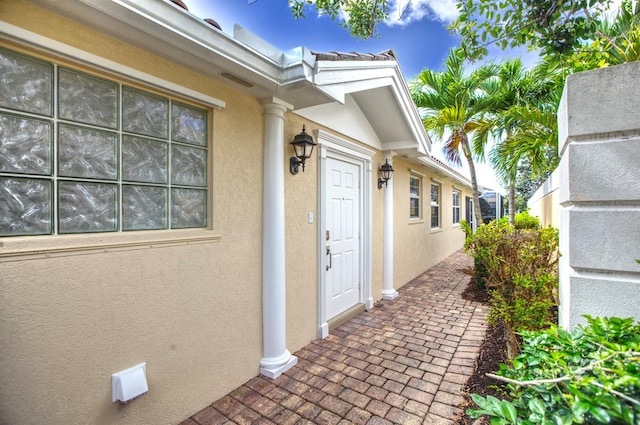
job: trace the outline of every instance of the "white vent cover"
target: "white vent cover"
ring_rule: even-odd
[[[112,375],[112,401],[128,402],[128,401],[145,393],[148,392],[148,386],[146,378],[146,363],[142,363],[127,369],[119,372]]]

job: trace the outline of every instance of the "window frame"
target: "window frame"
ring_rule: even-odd
[[[452,221],[453,225],[460,225],[461,217],[461,201],[462,191],[454,187],[452,191],[452,216],[453,214]],[[456,194],[457,196],[457,204],[456,201]]]
[[[441,211],[442,189],[442,185],[439,181],[432,180],[430,186],[430,205],[431,207],[430,212],[431,218],[431,222],[430,226],[432,231],[441,230]],[[433,195],[433,190],[435,187],[437,190],[437,198],[434,202]],[[437,213],[435,226],[434,223],[434,208]]]
[[[410,173],[409,178],[409,217],[411,221],[418,221],[422,220],[423,216],[422,199],[422,177],[415,173]],[[412,212],[412,204],[413,200],[417,202],[417,206],[416,206],[418,213],[414,215]],[[412,181],[417,181],[417,191],[414,193],[412,189]]]
[[[125,85],[169,98],[174,101],[204,110],[207,128],[206,141],[208,149],[206,155],[206,174],[204,188],[207,192],[206,211],[206,227],[164,230],[124,231],[91,233],[61,234],[51,232],[46,234],[2,237],[5,246],[0,251],[0,261],[13,261],[16,256],[43,257],[72,255],[85,252],[150,248],[166,245],[178,245],[214,242],[221,240],[221,236],[213,232],[213,177],[212,168],[213,134],[212,127],[214,110],[225,109],[225,102],[208,95],[92,54],[87,52],[47,38],[30,39],[26,36],[26,40],[42,50],[37,50],[20,45],[9,45],[0,42],[0,48],[12,54],[47,63],[99,78],[115,81],[120,86]],[[12,115],[22,115],[22,111],[3,107],[3,112]],[[43,176],[50,179],[52,185],[57,183],[55,177]],[[38,118],[42,115],[28,114],[27,118]],[[56,218],[52,216],[52,228],[55,224]],[[30,176],[15,174],[17,178]],[[53,74],[52,80],[57,80],[57,74]],[[52,209],[56,209],[57,205],[52,203]],[[116,208],[122,209],[120,202]],[[52,147],[52,153],[58,155]],[[57,163],[57,156],[53,161]]]

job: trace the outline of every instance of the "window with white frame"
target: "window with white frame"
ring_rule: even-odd
[[[409,193],[410,207],[410,219],[420,219],[422,214],[421,207],[421,181],[420,177],[414,175],[410,175]]]
[[[459,224],[460,222],[460,204],[461,192],[458,190],[454,189],[453,192],[452,196],[453,214],[453,223],[455,224]]]
[[[202,228],[207,226],[208,111],[169,97],[0,48],[0,74],[3,80],[0,92],[0,236],[38,235],[188,228]]]
[[[435,229],[440,227],[440,191],[441,193],[440,187],[441,187],[438,183],[432,182],[431,185],[431,228]]]

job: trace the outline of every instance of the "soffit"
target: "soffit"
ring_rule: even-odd
[[[300,107],[331,101],[331,97],[309,84],[315,59],[306,49],[299,48],[289,52],[282,52],[240,28],[235,28],[234,37],[220,31],[198,17],[172,3],[158,0],[30,0],[35,4],[126,43],[150,52],[224,83],[258,98],[278,97],[290,104]],[[230,74],[249,84],[244,84],[225,78],[223,74]]]
[[[340,103],[345,103],[347,96],[353,100],[376,134],[381,146],[371,145],[382,150],[392,150],[403,156],[415,155],[419,156],[429,154],[431,147],[431,142],[425,130],[406,83],[395,60],[370,60],[366,54],[350,53],[347,60],[340,61],[332,60],[317,60],[313,81],[319,89],[324,91]],[[316,54],[319,59],[323,58],[326,54]]]

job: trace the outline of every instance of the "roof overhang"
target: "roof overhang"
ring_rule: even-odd
[[[431,142],[425,130],[418,112],[396,61],[356,61],[352,60],[342,61],[324,61],[320,60],[316,64],[313,80],[318,89],[332,96],[334,100],[342,104],[350,97],[367,120],[378,138],[379,144],[378,148],[385,151],[393,151],[402,156],[429,155],[431,148]]]
[[[457,171],[448,166],[442,162],[430,156],[429,156],[419,158],[419,162],[423,165],[425,165],[432,170],[435,174],[452,179],[456,183],[460,184],[462,186],[470,188],[472,187],[471,180]]]
[[[404,155],[428,155],[431,143],[412,100],[406,83],[395,60],[318,61],[311,51],[302,47],[283,52],[256,36],[236,25],[233,36],[218,30],[200,18],[168,1],[154,0],[30,0],[35,4],[131,45],[148,51],[182,66],[234,87],[259,99],[275,97],[293,106],[295,111],[304,110],[310,113],[314,108],[329,104],[346,104],[348,97],[360,111],[359,115],[366,120],[375,136],[369,143],[383,150],[392,150]]]

